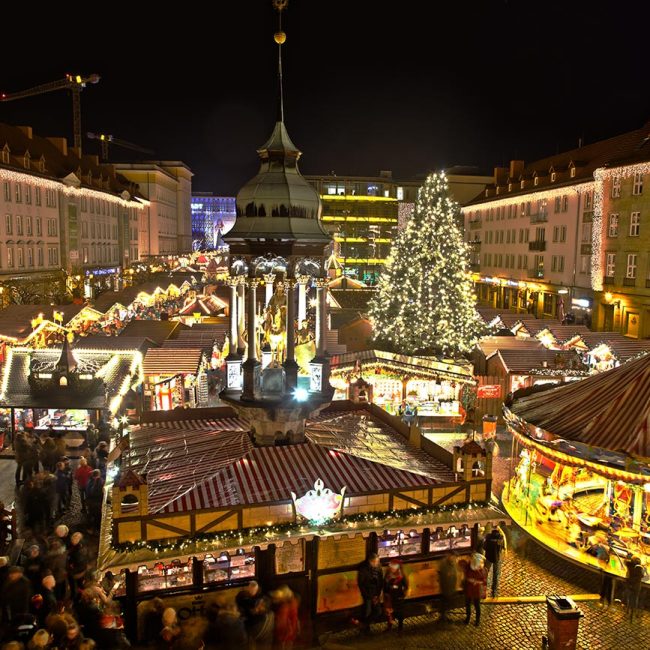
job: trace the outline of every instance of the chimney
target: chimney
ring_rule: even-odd
[[[524,160],[511,160],[510,165],[509,176],[513,179],[517,179],[523,173],[524,167]]]
[[[507,177],[508,169],[504,167],[494,167],[494,184],[497,186],[505,184]]]
[[[60,153],[64,156],[68,156],[68,151],[67,142],[66,138],[58,137],[47,137],[46,139],[52,143]]]
[[[26,135],[29,140],[33,139],[33,134],[32,127],[30,126],[18,126],[15,128],[17,128],[21,131]]]

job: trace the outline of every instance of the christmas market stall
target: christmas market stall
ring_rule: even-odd
[[[231,599],[246,582],[255,578],[266,591],[287,583],[300,597],[304,617],[349,617],[362,602],[357,585],[357,565],[375,550],[384,563],[399,556],[409,579],[408,602],[414,606],[439,594],[437,567],[441,557],[452,549],[465,557],[475,542],[480,526],[507,521],[503,514],[490,505],[491,457],[476,444],[450,453],[440,448],[444,462],[413,446],[387,420],[400,422],[383,412],[383,419],[374,417],[369,410],[347,403],[336,408],[332,408],[307,421],[303,441],[281,446],[255,446],[248,423],[225,407],[218,420],[182,420],[145,424],[132,428],[115,482],[108,489],[111,501],[104,514],[98,564],[104,574],[110,571],[115,580],[114,595],[123,600],[129,632],[135,640],[137,623],[151,598],[159,597],[186,617],[206,610],[218,593]]]
[[[27,348],[10,348],[3,370],[0,392],[0,407],[10,411],[9,424],[13,430],[32,429],[38,434],[52,429],[65,435],[79,438],[90,424],[109,423],[122,412],[124,397],[133,389],[137,389],[142,381],[142,353],[139,349],[84,348],[75,350],[65,337],[62,347],[35,350]]]
[[[509,515],[534,538],[554,551],[589,568],[601,570],[620,578],[626,577],[626,563],[634,556],[639,557],[646,572],[646,583],[650,579],[650,354],[614,369],[571,384],[543,391],[515,401],[509,408],[504,407],[504,415],[513,437],[513,468],[503,493],[503,503]]]
[[[461,394],[463,386],[474,384],[471,364],[464,360],[457,361],[432,357],[415,357],[377,350],[358,351],[332,356],[330,384],[336,389],[335,399],[360,399],[359,390],[363,391],[362,399],[378,405],[390,413],[403,415],[407,407],[416,412],[419,419],[464,419],[465,415],[461,402]],[[365,384],[360,390],[359,379]]]

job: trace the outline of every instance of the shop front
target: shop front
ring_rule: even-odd
[[[513,435],[513,460],[510,477],[505,486],[502,498],[503,504],[510,517],[532,536],[552,550],[587,567],[625,578],[629,559],[638,556],[645,571],[645,582],[650,583],[650,449],[647,441],[648,401],[637,398],[650,387],[650,356],[577,383],[517,400],[511,408],[504,408],[504,416]]]

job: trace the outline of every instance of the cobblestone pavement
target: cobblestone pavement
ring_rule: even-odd
[[[355,629],[332,634],[323,644],[323,648],[353,648],[371,649],[388,648],[392,650],[411,649],[480,650],[531,650],[542,647],[542,638],[547,628],[545,603],[519,604],[494,604],[484,603],[480,627],[473,626],[474,614],[470,626],[463,625],[464,609],[453,610],[451,624],[442,627],[437,621],[437,614],[433,613],[407,619],[401,637],[395,632],[385,633],[385,625],[375,625],[370,637],[360,637]],[[516,550],[510,549],[504,561],[501,583],[498,596],[542,596],[548,594],[575,595],[599,592],[599,577],[566,562],[529,540]],[[650,612],[642,610],[633,624],[627,622],[625,607],[618,602],[604,611],[597,602],[589,601],[577,603],[585,616],[581,621],[577,648],[581,650],[620,650],[650,648]]]

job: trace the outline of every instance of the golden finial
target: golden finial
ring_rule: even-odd
[[[281,12],[286,8],[288,4],[288,0],[272,0],[273,7],[277,10],[275,11]]]
[[[279,31],[274,34],[274,40],[276,44],[281,45],[285,43],[286,41],[286,33],[282,31]]]
[[[279,23],[279,27],[278,31],[274,35],[274,42],[280,46],[286,42],[286,34],[281,28],[281,13],[286,9],[288,4],[288,0],[272,0],[273,5],[274,9],[278,12]]]

